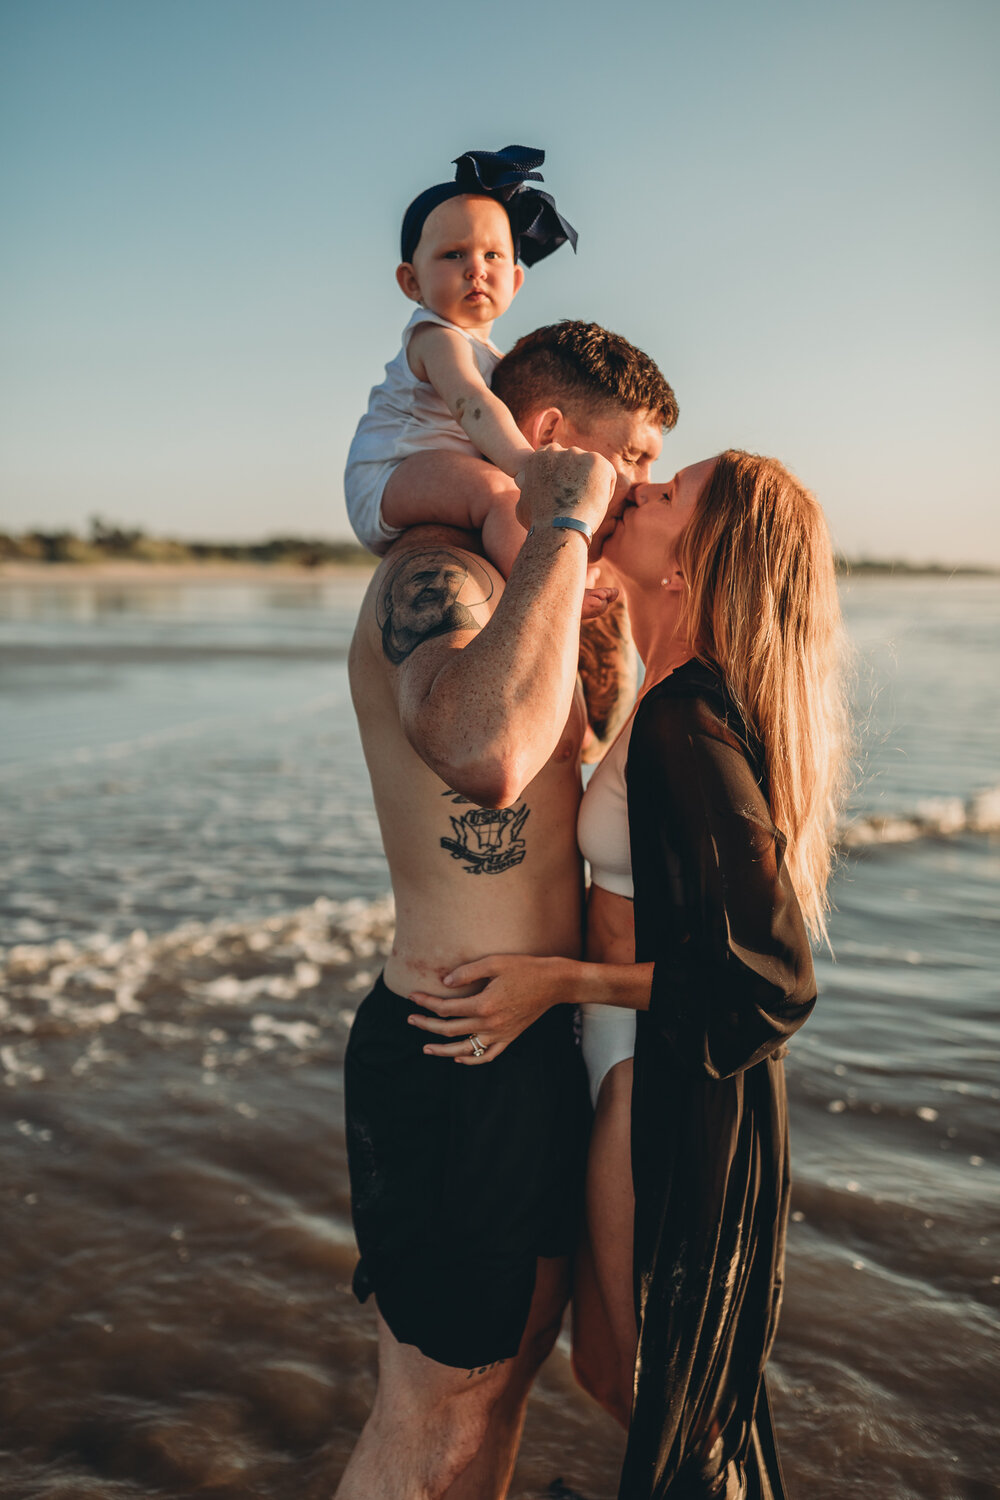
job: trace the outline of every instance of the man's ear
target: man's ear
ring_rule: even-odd
[[[536,449],[552,442],[565,443],[565,421],[562,411],[555,407],[548,407],[533,412],[526,423],[522,424],[522,430],[532,447]]]
[[[398,284],[406,297],[418,303],[422,301],[421,292],[416,274],[411,263],[403,262],[396,269],[396,279]]]

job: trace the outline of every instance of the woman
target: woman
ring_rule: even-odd
[[[839,680],[841,627],[830,543],[819,505],[778,462],[731,451],[682,471],[668,484],[639,486],[604,551],[623,582],[646,681],[633,720],[590,782],[581,811],[582,844],[594,872],[588,911],[589,961],[493,956],[459,968],[447,983],[487,982],[479,995],[446,1003],[420,993],[412,998],[445,1019],[413,1017],[424,1029],[463,1040],[430,1044],[430,1051],[473,1065],[490,1060],[551,1004],[596,1001],[622,1014],[625,1034],[603,1037],[586,1017],[584,1043],[597,1098],[588,1201],[590,1234],[605,1311],[619,1347],[618,1368],[635,1372],[621,1498],[768,1499],[784,1495],[763,1379],[780,1303],[789,1183],[783,1056],[787,1039],[810,1016],[816,994],[808,935],[825,938],[826,889],[842,762],[843,703]],[[626,1147],[629,1111],[635,1229],[631,1246]],[[633,1264],[638,1345],[623,1292]],[[634,1068],[627,1056],[634,1012]],[[624,1404],[621,1376],[611,1405]]]

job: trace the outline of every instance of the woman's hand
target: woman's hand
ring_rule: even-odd
[[[517,955],[491,955],[458,967],[443,979],[443,984],[461,986],[486,980],[483,990],[469,996],[451,999],[419,992],[412,993],[409,998],[434,1015],[410,1014],[409,1023],[444,1040],[427,1044],[423,1049],[427,1055],[452,1058],[458,1063],[475,1064],[495,1060],[509,1044],[552,1006],[579,1000],[579,978],[585,966],[567,958]],[[483,1051],[476,1053],[469,1038],[474,1035]]]

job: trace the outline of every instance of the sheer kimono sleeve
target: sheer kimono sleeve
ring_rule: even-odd
[[[640,711],[630,747],[628,778],[638,962],[654,960],[649,1019],[683,1067],[717,1078],[729,1077],[775,1053],[812,1012],[816,993],[809,941],[784,861],[784,838],[774,825],[744,744],[700,698],[651,696]]]

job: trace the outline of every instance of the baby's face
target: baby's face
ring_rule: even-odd
[[[523,269],[515,264],[510,224],[503,206],[490,198],[462,195],[438,205],[426,220],[411,264],[401,266],[396,276],[405,294],[460,327],[471,330],[484,330],[506,311],[523,281]]]

